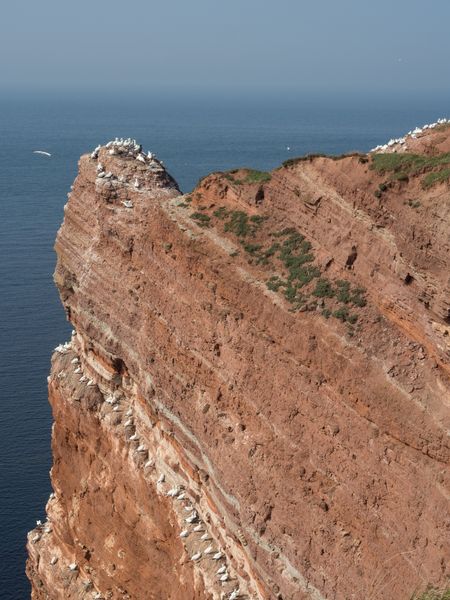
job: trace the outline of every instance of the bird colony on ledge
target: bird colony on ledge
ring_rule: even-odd
[[[413,139],[416,139],[418,135],[424,132],[429,129],[433,129],[440,125],[444,125],[450,122],[450,120],[445,118],[439,118],[436,122],[422,126],[421,128],[417,127],[414,130],[410,131],[404,136],[400,138],[391,139],[385,144],[377,146],[370,151],[373,152],[383,152],[389,150],[395,152],[399,149],[407,150],[407,146],[406,146],[408,135]],[[400,146],[400,148],[396,148],[396,146]]]

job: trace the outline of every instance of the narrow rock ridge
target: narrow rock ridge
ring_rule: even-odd
[[[117,139],[82,157],[57,240],[55,281],[74,332],[71,341],[54,349],[48,394],[54,415],[52,493],[46,506],[47,520],[29,533],[27,570],[34,599],[270,599],[405,599],[428,584],[443,585],[449,577],[450,419],[449,188],[446,179],[424,187],[426,169],[398,178],[378,169],[373,155],[293,160],[269,174],[244,169],[207,176],[191,194],[183,196],[162,163],[134,141]],[[414,151],[428,157],[450,152],[450,129],[441,123],[414,133]]]

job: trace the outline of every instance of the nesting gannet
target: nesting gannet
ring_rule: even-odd
[[[198,518],[197,512],[195,510],[190,516],[185,519],[185,520],[187,523],[191,523],[195,522]]]
[[[73,563],[69,564],[69,570],[71,571],[75,571],[79,568],[78,567],[76,563]]]
[[[151,459],[149,460],[145,463],[144,468],[149,468],[154,466],[154,461],[155,460]]]
[[[228,568],[224,565],[222,566],[218,569],[216,573],[220,575],[221,574],[225,573],[227,569]]]
[[[187,495],[183,492],[181,493],[177,496],[177,500],[183,500],[186,496]]]
[[[192,561],[196,561],[200,559],[202,555],[202,553],[200,552],[198,552],[194,554],[191,558]]]
[[[139,445],[137,449],[137,452],[146,452],[147,450],[148,449],[144,446],[146,445]]]
[[[104,178],[105,176],[105,172],[101,171],[103,172],[99,172],[97,175],[98,178]]]
[[[128,200],[124,200],[126,201],[122,201],[122,204],[127,208],[133,208],[133,206],[134,206],[132,202]]]
[[[224,574],[219,577],[221,578],[219,578],[221,582],[225,582],[228,581],[229,577],[228,573],[224,573]]]
[[[75,374],[79,374],[82,370],[81,367],[77,367],[74,372]]]
[[[71,362],[73,364],[75,364],[79,363],[79,359],[76,357],[72,359]]]
[[[59,558],[55,556],[54,555],[50,561],[50,564],[53,565],[55,565],[57,563],[58,559]]]
[[[40,150],[34,150],[33,153],[49,157],[53,156],[49,152]]]
[[[201,537],[200,539],[204,541],[209,540],[211,539],[209,535],[209,533],[205,532]]]
[[[84,382],[88,380],[86,379],[88,379],[86,375],[84,375],[79,379],[80,382]]]
[[[136,178],[134,181],[134,187],[137,189],[139,189],[140,185],[140,183],[138,179]]]
[[[33,536],[32,541],[33,543],[37,543],[41,538],[41,535],[39,534],[35,534],[37,535]]]
[[[90,379],[87,384],[87,386],[92,386],[96,385],[94,381],[91,379]]]
[[[37,520],[36,523],[37,527],[38,527],[42,526],[42,522],[41,520]]]
[[[96,166],[96,170],[98,173],[104,171],[104,167],[102,163],[98,163],[97,168]]]
[[[139,440],[139,436],[135,433],[129,438],[131,441],[135,441]]]
[[[231,592],[229,596],[229,600],[236,600],[238,598],[239,594],[239,588],[237,588]]]
[[[166,495],[169,497],[173,497],[179,494],[179,490],[180,491],[178,487],[174,487],[169,490]]]
[[[188,512],[190,512],[194,510],[194,507],[191,505],[186,505],[188,506],[184,506],[184,510]]]
[[[136,160],[140,161],[140,162],[144,163],[146,162],[145,158],[142,154],[138,154],[136,158]]]
[[[120,410],[120,406],[116,405],[117,406],[114,406],[112,410],[115,412],[118,412]]]
[[[124,423],[124,427],[132,426],[133,424],[133,420],[131,419],[129,419]]]
[[[190,532],[186,529],[184,530],[180,533],[180,537],[183,538],[184,538],[188,537],[189,533]]]
[[[200,523],[194,527],[193,530],[195,532],[199,532],[203,531],[203,525]]]
[[[129,408],[125,414],[125,416],[130,417],[128,416],[132,416],[133,412],[133,411],[130,407],[130,410]]]
[[[213,547],[214,546],[210,545],[204,550],[204,554],[208,555],[209,554],[213,553],[214,551]]]
[[[212,558],[215,560],[219,560],[223,557],[223,553],[220,551],[219,551],[215,554],[214,554]]]
[[[165,480],[165,476],[163,472],[159,477],[157,481],[158,484],[160,484],[164,482]]]

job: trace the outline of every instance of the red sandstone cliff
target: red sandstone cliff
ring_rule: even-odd
[[[423,180],[442,166],[431,161],[418,167],[381,170],[372,155],[296,160],[268,175],[244,170],[206,177],[192,194],[183,197],[160,163],[133,150],[128,155],[112,145],[82,157],[55,246],[58,258],[55,280],[75,335],[54,353],[48,392],[54,415],[52,481],[54,492],[47,505],[48,522],[29,534],[27,570],[35,599],[109,598],[154,599],[244,598],[405,600],[428,583],[444,586],[450,575],[449,373],[450,341],[450,191],[446,177],[425,184]],[[432,159],[450,150],[450,130],[440,127],[411,141],[410,150]]]

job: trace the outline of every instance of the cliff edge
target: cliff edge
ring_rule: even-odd
[[[429,584],[445,586],[450,576],[449,464],[450,388],[450,127],[441,122],[368,153],[338,157],[312,156],[292,160],[270,173],[244,169],[209,175],[189,194],[183,195],[160,161],[132,140],[116,140],[82,157],[57,238],[55,281],[73,331],[71,340],[55,349],[49,381],[49,398],[54,414],[52,492],[46,507],[48,520],[29,533],[27,570],[34,599],[314,599],[406,599]]]

